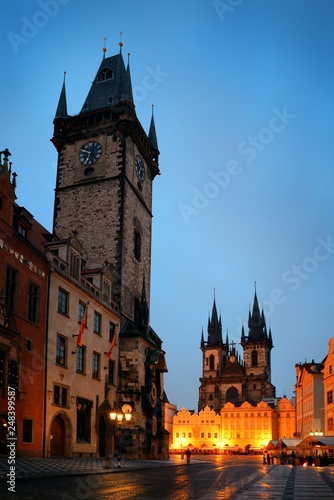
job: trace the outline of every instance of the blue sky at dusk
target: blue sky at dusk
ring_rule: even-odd
[[[161,175],[154,180],[151,288],[151,325],[162,339],[169,371],[165,378],[165,387],[170,402],[197,410],[199,379],[202,373],[201,332],[205,334],[215,292],[217,307],[222,317],[224,341],[228,330],[229,340],[239,343],[242,323],[246,326],[249,307],[253,303],[255,279],[258,298],[273,334],[272,383],[277,387],[277,396],[293,396],[296,363],[313,360],[320,361],[327,355],[329,338],[334,336],[334,216],[333,212],[334,104],[334,3],[330,0],[191,0],[160,2],[156,0],[38,0],[5,0],[1,5],[1,149],[8,148],[12,154],[13,170],[17,172],[17,202],[27,208],[41,224],[51,231],[57,155],[51,142],[53,122],[65,71],[68,112],[73,115],[79,113],[100,63],[105,36],[108,56],[116,54],[121,30],[125,62],[129,51],[132,82],[137,114],[147,133],[153,104],[160,155]]]

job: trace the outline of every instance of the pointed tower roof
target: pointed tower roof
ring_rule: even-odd
[[[152,105],[152,115],[151,120],[148,137],[150,141],[153,148],[157,150],[158,150],[158,145],[156,131],[154,117],[154,105]]]
[[[209,346],[220,345],[222,344],[222,329],[221,318],[219,321],[218,317],[216,305],[215,298],[214,299],[212,310],[211,319],[209,317],[208,326],[208,340],[207,345]]]
[[[65,86],[65,82],[66,72],[64,72],[64,76],[62,88],[55,116],[55,118],[65,118],[68,116],[67,109],[66,90]]]
[[[123,87],[121,96],[121,100],[127,100],[132,102],[133,104],[133,98],[132,87],[130,69],[129,61],[130,53],[128,53],[128,61],[127,68],[124,75]]]
[[[249,313],[248,326],[249,329],[248,340],[252,341],[256,341],[261,340],[267,338],[266,329],[266,325],[263,310],[261,315],[260,311],[256,291],[255,289],[253,305],[252,314]]]
[[[84,104],[80,113],[84,113],[88,111],[102,109],[111,105],[117,104],[122,98],[123,91],[126,78],[125,77],[126,72],[122,52],[118,54],[107,58],[104,56],[92,84]],[[129,94],[130,90],[128,87],[127,93]],[[129,74],[127,78],[129,81]]]

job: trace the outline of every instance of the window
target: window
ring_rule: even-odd
[[[67,407],[68,405],[68,390],[67,388],[62,386],[54,385],[54,393],[53,391],[54,396],[53,401],[54,405],[62,406],[63,407]]]
[[[108,383],[110,384],[114,384],[114,378],[115,362],[113,360],[109,360],[108,367]]]
[[[77,253],[73,252],[71,252],[70,259],[70,275],[74,277],[75,279],[79,280],[80,276],[80,257]]]
[[[27,338],[26,339],[26,350],[30,352],[33,350],[33,341],[31,339]]]
[[[13,311],[17,311],[17,304],[18,288],[18,284],[19,272],[14,269],[8,266],[6,276],[6,303],[9,309]]]
[[[209,368],[210,370],[214,370],[214,356],[212,353],[209,357]]]
[[[64,290],[60,288],[59,287],[58,294],[58,312],[59,312],[63,314],[67,314],[68,310],[68,293]]]
[[[255,367],[256,366],[258,366],[258,353],[255,349],[253,352],[252,350],[251,357],[251,365]]]
[[[19,365],[17,361],[8,358],[8,353],[0,350],[0,387],[4,387],[9,386],[15,390],[18,390],[19,386]]]
[[[329,390],[328,392],[327,390],[327,404],[329,404],[333,403],[333,390]]]
[[[33,441],[33,420],[31,419],[25,419],[24,417],[23,422],[23,432],[22,441],[26,443],[32,443]]]
[[[29,320],[35,323],[38,323],[39,317],[40,295],[40,287],[34,283],[30,281],[28,288],[28,320]]]
[[[114,336],[115,328],[115,324],[111,322],[109,324],[109,342],[111,342]]]
[[[99,379],[100,371],[100,354],[93,352],[92,365],[92,377],[96,379]]]
[[[102,292],[103,296],[103,300],[108,303],[110,302],[111,294],[111,285],[110,281],[104,279],[103,282],[103,290]]]
[[[141,237],[140,233],[136,230],[135,229],[134,236],[134,255],[137,261],[140,261],[141,259]]]
[[[67,339],[61,335],[57,335],[56,348],[56,363],[65,366],[66,362],[66,349]]]
[[[94,312],[94,333],[101,334],[101,324],[102,318],[100,314],[95,311]]]
[[[18,230],[19,234],[24,238],[26,239],[27,237],[27,230],[24,226],[20,225],[19,224]]]
[[[111,69],[109,68],[105,68],[101,70],[97,76],[97,82],[100,82],[114,78],[113,77],[113,73]]]
[[[18,362],[17,362],[13,360],[8,360],[8,386],[15,389],[16,390],[18,390],[19,382],[19,367]]]
[[[332,431],[334,430],[333,425],[333,417],[329,417],[327,421],[327,431]]]
[[[78,323],[81,323],[84,316],[85,306],[85,304],[81,302],[79,302],[78,311]]]
[[[91,439],[90,426],[91,428],[91,414],[92,402],[83,398],[77,398],[77,443],[90,443]]]
[[[85,365],[85,348],[82,346],[77,346],[77,361],[76,368],[77,372],[82,373],[84,373]]]

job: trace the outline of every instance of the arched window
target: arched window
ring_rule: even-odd
[[[112,70],[108,68],[105,68],[101,70],[97,76],[97,82],[100,82],[111,79],[113,78],[113,74]]]
[[[214,370],[214,356],[212,353],[209,357],[209,368],[210,370]]]
[[[251,357],[251,363],[253,367],[259,366],[258,365],[258,353],[255,349],[253,352],[252,350]]]

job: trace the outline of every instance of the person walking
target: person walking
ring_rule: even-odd
[[[190,462],[191,452],[189,448],[188,448],[186,452],[186,457],[188,465]]]

